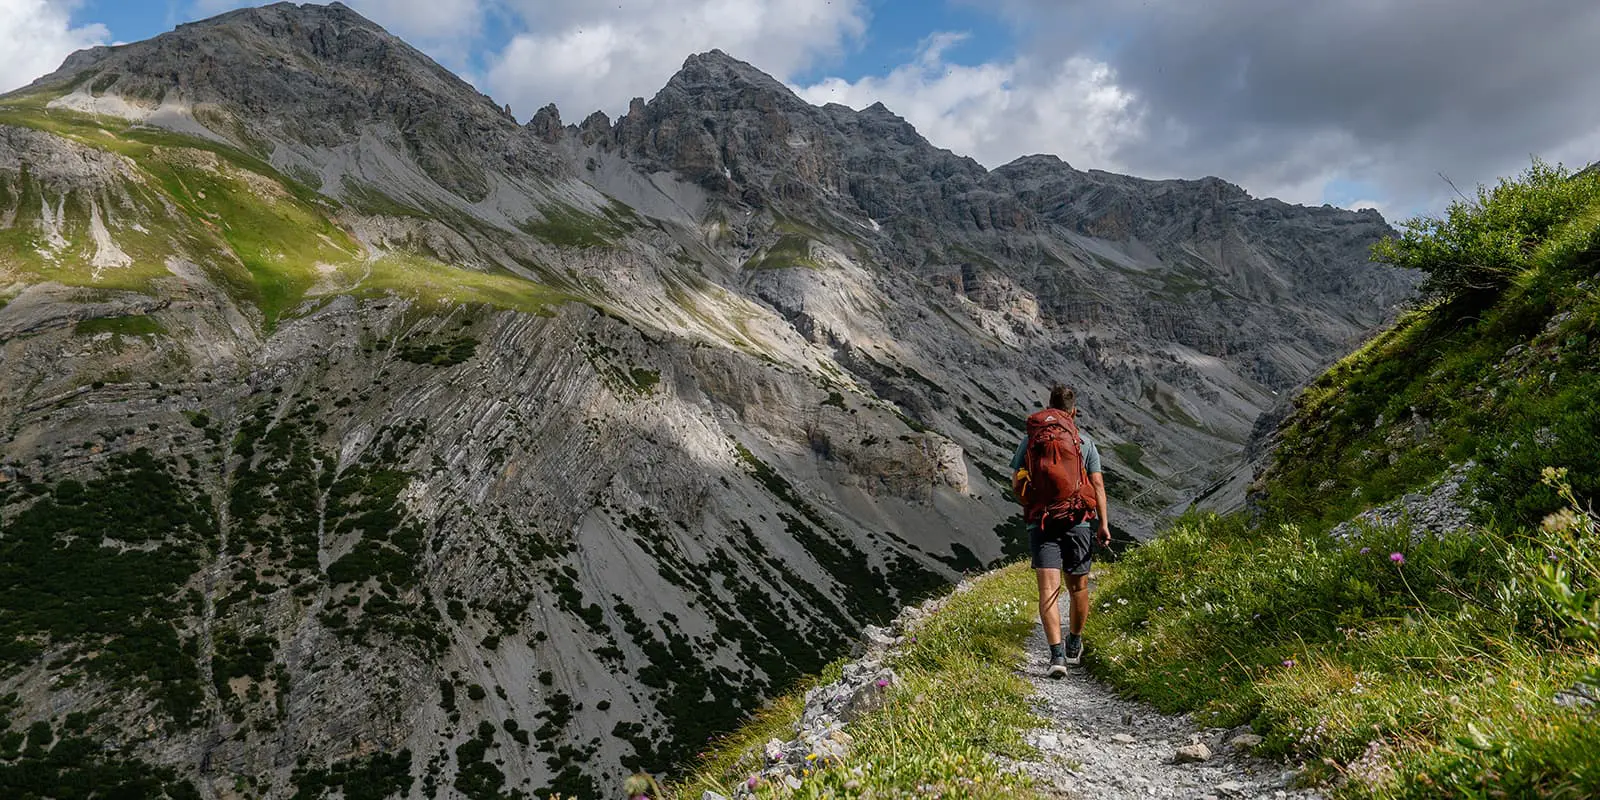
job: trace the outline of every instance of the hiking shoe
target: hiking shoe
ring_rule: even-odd
[[[1058,679],[1066,677],[1068,673],[1068,660],[1063,656],[1054,656],[1050,659],[1050,663],[1046,673],[1049,678]]]
[[[1067,639],[1065,643],[1065,657],[1062,662],[1067,665],[1071,665],[1075,666],[1080,664],[1083,651],[1083,643],[1081,637],[1073,636]]]

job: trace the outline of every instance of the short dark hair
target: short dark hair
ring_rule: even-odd
[[[1063,384],[1057,383],[1050,388],[1049,407],[1063,411],[1074,411],[1076,407],[1076,395],[1075,390]]]

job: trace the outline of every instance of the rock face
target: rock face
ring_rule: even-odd
[[[0,105],[0,690],[0,708],[14,733],[42,725],[82,763],[50,766],[49,780],[85,780],[96,764],[205,797],[321,795],[335,781],[357,781],[378,796],[602,796],[625,771],[668,769],[911,600],[1016,550],[1020,537],[1003,490],[1020,420],[1053,379],[1073,382],[1106,460],[1123,532],[1141,533],[1161,510],[1224,472],[1262,409],[1386,314],[1412,280],[1366,263],[1364,247],[1388,230],[1377,216],[1256,201],[1221,180],[1144,182],[1032,157],[993,171],[933,147],[886,108],[809,107],[776,81],[719,52],[693,57],[663,91],[613,123],[600,113],[568,127],[552,106],[525,125],[421,54],[342,6],[277,5],[234,12],[137,44],[86,51]]]
[[[1426,491],[1407,494],[1396,500],[1361,513],[1353,519],[1335,526],[1330,535],[1333,539],[1347,540],[1357,535],[1362,527],[1389,527],[1406,526],[1414,538],[1422,535],[1443,536],[1453,534],[1469,527],[1473,519],[1473,509],[1477,504],[1477,498],[1470,496],[1465,490],[1468,474],[1476,463],[1470,462],[1453,467]]]

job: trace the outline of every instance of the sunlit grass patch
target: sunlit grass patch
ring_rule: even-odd
[[[791,234],[785,234],[763,252],[752,258],[744,265],[745,269],[758,270],[799,268],[820,269],[824,266],[813,254],[811,240],[803,236]]]
[[[319,277],[317,265],[352,262],[361,248],[318,207],[304,202],[275,179],[250,173],[195,151],[161,151],[146,160],[146,166],[161,183],[170,197],[193,218],[205,221],[249,271],[254,285],[254,300],[262,312],[266,328],[271,331],[280,317],[297,307]]]
[[[337,205],[284,176],[259,159],[217,142],[135,125],[119,118],[45,109],[23,102],[0,107],[0,124],[20,125],[51,133],[92,148],[128,157],[135,169],[120,191],[131,202],[114,202],[117,193],[95,194],[74,190],[61,197],[31,179],[25,169],[14,191],[20,194],[16,224],[0,234],[0,246],[24,268],[42,278],[68,284],[147,291],[151,280],[168,276],[166,260],[175,255],[201,260],[244,300],[258,306],[268,331],[301,301],[315,279],[316,264],[349,260],[360,249],[327,215]],[[90,233],[91,204],[97,204],[111,237],[132,261],[124,267],[93,268],[91,264],[96,248]],[[44,227],[37,222],[50,208],[59,211],[61,218]],[[225,274],[242,266],[241,281]],[[47,227],[60,232],[55,240],[42,231]]]
[[[405,253],[388,253],[366,265],[352,265],[342,268],[341,273],[345,280],[359,280],[350,287],[357,295],[377,295],[389,293],[416,299],[425,309],[438,310],[464,303],[477,303],[534,314],[546,314],[553,307],[575,299],[572,294],[505,272],[484,272],[451,266],[429,258]]]
[[[146,315],[128,315],[126,316],[90,318],[79,321],[74,328],[74,334],[89,336],[104,333],[133,336],[158,335],[165,334],[168,330],[156,319]]]
[[[47,186],[25,166],[14,175],[0,175],[0,211],[10,225],[0,229],[0,266],[13,273],[66,285],[130,291],[149,291],[152,281],[169,276],[165,260],[173,253],[173,241],[189,243],[200,233],[198,225],[167,215],[159,187],[135,175],[113,182],[101,192],[76,188],[63,192],[59,187]],[[95,263],[102,245],[95,240],[94,217],[123,258]]]
[[[500,270],[483,271],[454,267],[421,255],[395,252],[367,262],[362,248],[333,217],[341,204],[286,176],[253,155],[215,141],[138,125],[116,117],[45,108],[50,97],[9,98],[0,105],[0,123],[24,126],[131,159],[136,175],[125,188],[135,206],[101,207],[113,239],[133,259],[131,266],[91,270],[90,203],[98,200],[79,190],[53,197],[24,171],[19,182],[0,182],[0,204],[18,209],[14,225],[0,232],[0,247],[8,265],[44,280],[100,288],[151,291],[151,281],[170,277],[166,261],[174,255],[198,262],[238,300],[258,308],[268,333],[285,317],[305,312],[308,297],[348,292],[361,296],[393,294],[414,299],[421,310],[438,312],[467,302],[537,314],[575,298],[567,291]],[[551,206],[540,233],[569,246],[595,246],[612,242],[643,223],[631,210],[614,203],[592,214],[564,206]],[[355,205],[384,213],[420,215],[363,186],[355,186]],[[38,221],[42,207],[66,212],[57,226],[66,245],[51,245]]]

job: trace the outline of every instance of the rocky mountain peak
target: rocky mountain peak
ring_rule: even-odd
[[[59,70],[20,92],[65,92],[54,104],[77,110],[125,116],[194,120],[171,126],[227,140],[263,156],[274,155],[285,144],[313,163],[324,153],[370,134],[412,161],[440,186],[471,200],[487,194],[487,171],[498,169],[512,174],[545,173],[554,163],[542,146],[502,107],[420,51],[344,5],[278,4],[234,11],[130,45],[86,51],[69,57]]]
[[[563,125],[558,107],[552,103],[540,108],[530,120],[526,127],[545,143],[553,143],[559,140],[563,133]]]
[[[1043,170],[1072,169],[1070,164],[1056,155],[1050,154],[1033,154],[1020,157],[998,169],[1005,170],[1031,170],[1038,169]]]
[[[81,74],[92,67],[100,78],[94,83],[92,92],[126,94],[139,83],[163,83],[162,90],[175,89],[192,101],[209,99],[207,90],[221,88],[205,79],[220,68],[265,68],[270,71],[321,72],[320,67],[343,64],[431,74],[436,80],[465,87],[464,82],[377,24],[344,6],[283,3],[240,9],[203,20],[178,25],[174,30],[141,42],[113,47],[98,47],[72,54],[57,71],[36,81],[30,88],[76,88]],[[155,72],[157,67],[170,69],[165,75]]]
[[[787,86],[756,67],[717,49],[713,50],[688,57],[681,68],[667,83],[661,93],[678,92],[700,96],[714,96],[747,95],[753,92],[773,94],[778,99],[804,104]]]
[[[859,128],[861,133],[870,138],[890,140],[920,152],[934,153],[957,158],[981,172],[982,168],[976,161],[965,157],[957,157],[949,151],[938,148],[922,136],[910,122],[890,109],[880,101],[854,113],[854,119],[849,122]]]
[[[827,134],[817,123],[825,113],[805,102],[779,81],[751,65],[717,50],[688,57],[683,66],[652,99],[635,98],[610,131],[600,132],[603,115],[593,115],[579,128],[584,144],[597,143],[649,168],[674,171],[716,193],[741,197],[760,206],[766,193],[751,188],[748,179],[768,174],[775,165],[794,162],[792,149],[817,144],[830,146],[807,157],[819,164],[835,162]]]
[[[299,4],[292,2],[280,2],[263,6],[242,8],[197,21],[179,24],[175,30],[196,29],[212,29],[230,26],[252,26],[264,31],[284,32],[286,28],[323,24],[333,24],[365,27],[389,35],[379,25],[340,2],[325,4]]]

